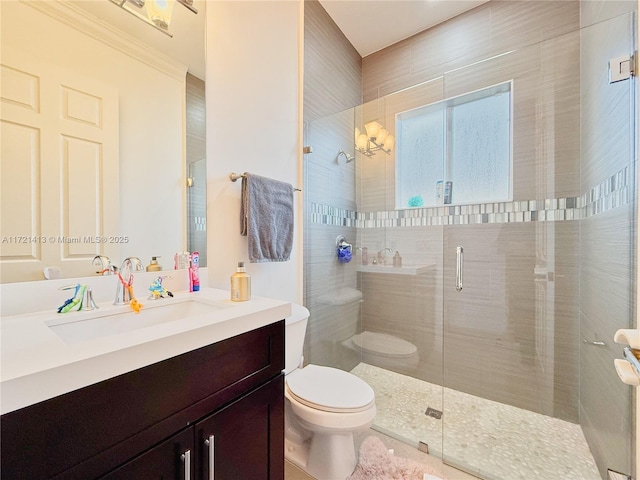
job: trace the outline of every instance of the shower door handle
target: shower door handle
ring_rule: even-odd
[[[464,251],[462,246],[458,246],[456,252],[456,289],[459,293],[463,288],[463,281],[464,259]]]

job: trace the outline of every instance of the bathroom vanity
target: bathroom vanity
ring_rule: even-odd
[[[206,289],[201,297],[220,308],[122,333],[83,340],[60,337],[44,320],[45,314],[21,316],[3,321],[2,384],[3,414],[0,420],[2,459],[1,477],[9,479],[146,479],[282,479],[284,474],[284,409],[283,388],[284,348],[284,318],[290,314],[290,303],[258,298],[238,306],[225,303],[219,290]],[[36,341],[33,347],[45,358],[31,363],[31,373],[11,363],[30,351],[31,346],[3,348],[22,327],[31,330]],[[80,376],[86,385],[61,393],[55,390],[74,372],[83,372]],[[22,389],[27,403],[34,398],[30,388],[49,398],[21,406],[17,397]],[[75,351],[76,359],[73,354],[63,355],[65,350]],[[118,351],[118,336],[124,345]],[[48,363],[52,368],[37,370]],[[88,380],[93,370],[95,382]],[[139,319],[132,313],[131,322]]]

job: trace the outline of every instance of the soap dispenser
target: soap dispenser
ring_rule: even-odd
[[[152,256],[150,264],[146,267],[146,271],[149,272],[157,271],[161,271],[162,269],[161,265],[157,263],[157,258],[161,258],[158,256]]]
[[[246,273],[244,262],[238,262],[237,271],[231,277],[231,300],[236,302],[247,301],[251,299],[251,280],[250,275]]]
[[[402,257],[400,256],[399,251],[396,251],[394,256],[393,257],[393,267],[402,267]]]

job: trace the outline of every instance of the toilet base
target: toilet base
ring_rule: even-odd
[[[306,472],[306,464],[309,457],[309,446],[307,442],[301,444],[291,440],[285,437],[285,459],[298,467]]]
[[[325,435],[316,433],[308,440],[300,444],[285,438],[285,458],[318,480],[340,480],[345,479],[353,473],[357,463],[353,435],[350,433]]]

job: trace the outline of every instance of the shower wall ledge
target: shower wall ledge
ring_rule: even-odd
[[[433,265],[404,265],[401,267],[394,267],[393,265],[384,265],[358,265],[356,269],[360,272],[373,273],[400,275],[418,275],[426,273],[436,267]]]

